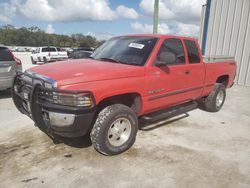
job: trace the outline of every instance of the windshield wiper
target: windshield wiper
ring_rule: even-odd
[[[104,58],[100,58],[97,60],[101,60],[108,61],[118,63],[124,63],[115,59],[109,58],[102,57]]]

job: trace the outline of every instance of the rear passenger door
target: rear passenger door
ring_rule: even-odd
[[[201,56],[198,47],[198,43],[194,40],[188,39],[184,39],[185,48],[187,56],[188,64],[187,63],[186,73],[188,73],[185,79],[185,88],[189,89],[188,96],[191,99],[195,99],[201,96],[203,89],[205,77],[205,66],[201,59]]]
[[[49,54],[48,52],[49,56],[54,57],[58,57],[59,55],[59,53],[55,47],[49,47],[48,50]]]

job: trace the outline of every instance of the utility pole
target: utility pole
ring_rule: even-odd
[[[158,31],[158,19],[159,5],[159,0],[154,0],[154,11],[153,26],[153,33],[157,33]]]

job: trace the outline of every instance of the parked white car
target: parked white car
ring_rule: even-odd
[[[66,51],[62,51],[60,48],[56,47],[46,46],[48,47],[40,47],[36,49],[36,50],[32,52],[31,59],[32,64],[36,64],[38,62],[43,62],[45,63],[55,61],[63,60],[68,58],[67,52]]]

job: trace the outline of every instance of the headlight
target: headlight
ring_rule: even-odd
[[[45,82],[44,86],[46,87],[44,88],[52,89],[53,87],[54,86],[50,83]]]
[[[65,105],[70,106],[88,107],[90,107],[94,105],[94,103],[92,97],[90,93],[81,93],[77,94],[61,93],[53,92],[53,102],[57,104]]]

